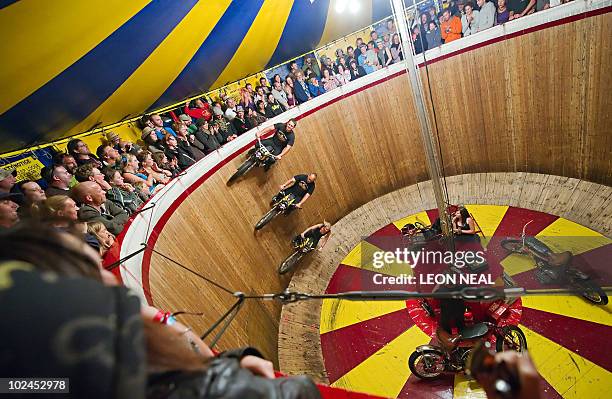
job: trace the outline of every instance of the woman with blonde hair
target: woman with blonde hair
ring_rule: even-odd
[[[76,235],[81,236],[87,244],[97,250],[100,248],[100,244],[95,237],[82,230],[81,225],[78,220],[78,207],[74,200],[68,196],[58,195],[47,198],[44,202],[32,205],[32,217],[43,224],[62,231],[70,231]]]
[[[87,224],[87,232],[95,237],[98,241],[100,245],[99,248],[99,252],[101,256],[104,256],[109,249],[111,248],[115,241],[115,236],[107,230],[105,226],[100,222],[92,222]]]
[[[57,195],[48,198],[40,203],[33,205],[32,213],[35,218],[44,223],[57,228],[68,228],[78,221],[78,208],[74,200],[67,196]]]

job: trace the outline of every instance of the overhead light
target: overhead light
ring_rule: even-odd
[[[344,13],[346,11],[350,12],[351,14],[355,14],[360,11],[361,7],[361,2],[358,0],[336,0],[334,7],[335,11],[340,14]]]

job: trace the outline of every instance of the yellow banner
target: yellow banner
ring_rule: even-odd
[[[17,172],[16,181],[28,180],[33,180],[35,181],[41,178],[40,174],[41,170],[44,166],[39,160],[33,157],[27,157],[11,163],[1,166],[5,169],[15,169]]]

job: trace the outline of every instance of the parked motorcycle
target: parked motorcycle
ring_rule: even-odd
[[[280,265],[278,269],[278,274],[284,274],[288,272],[293,269],[304,256],[315,249],[314,241],[308,237],[307,238],[298,240],[293,242],[293,246],[295,251],[283,261]]]
[[[558,253],[554,253],[546,244],[534,237],[526,237],[526,231],[527,227],[533,220],[527,223],[523,228],[520,240],[508,238],[501,241],[501,246],[510,253],[514,253],[531,256],[536,263],[537,268],[535,271],[536,278],[542,285],[553,284],[572,287],[586,299],[594,304],[603,305],[608,304],[608,298],[605,292],[596,284],[591,280],[590,276],[579,270],[571,266],[572,253],[568,251]]]
[[[430,380],[435,379],[445,372],[458,372],[465,369],[467,360],[475,345],[479,342],[486,339],[491,335],[495,335],[497,352],[511,350],[522,352],[528,348],[525,336],[518,326],[510,325],[501,327],[489,322],[480,322],[472,326],[466,327],[461,331],[460,335],[449,340],[450,348],[445,348],[440,345],[419,345],[409,357],[409,367],[412,373],[421,379]]]
[[[259,220],[255,226],[255,230],[260,230],[267,224],[277,216],[282,213],[286,213],[290,209],[295,206],[295,196],[292,194],[286,194],[283,190],[274,198],[271,209]]]
[[[239,166],[237,170],[230,178],[227,183],[228,185],[232,183],[240,177],[247,173],[256,166],[263,167],[266,161],[274,157],[270,149],[262,144],[260,139],[258,137],[257,141],[258,141],[254,148],[250,151],[247,159]]]

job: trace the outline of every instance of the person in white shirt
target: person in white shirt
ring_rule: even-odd
[[[227,108],[224,115],[225,115],[226,119],[230,121],[234,119],[235,118],[237,114],[236,109],[236,103],[234,99],[229,97],[226,101]]]
[[[282,87],[281,83],[277,81],[276,80],[273,84],[273,89],[272,87],[271,93],[279,104],[282,106],[284,110],[285,110],[289,109],[289,107],[286,94]]]
[[[479,20],[479,12],[473,8],[473,3],[469,2],[464,5],[464,13],[461,18],[463,36],[465,37],[478,32]]]
[[[495,5],[491,2],[486,0],[476,0],[478,5],[480,9],[478,17],[478,21],[477,32],[490,28],[495,25],[495,19],[496,9]]]

